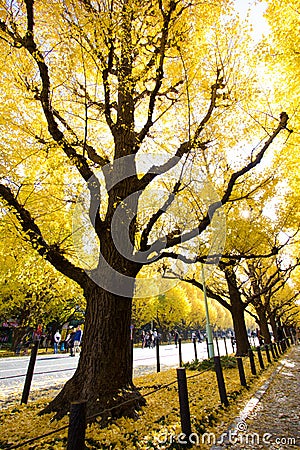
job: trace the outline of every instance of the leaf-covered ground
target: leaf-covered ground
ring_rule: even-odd
[[[281,449],[284,450],[300,449],[300,405],[299,401],[300,395],[300,345],[292,347],[291,351],[281,360],[281,365],[276,372],[276,376],[272,378],[271,382],[263,396],[246,418],[238,423],[238,435],[219,449],[224,447],[231,450],[239,449],[248,450],[258,449],[275,450]]]
[[[182,448],[180,444],[176,443],[181,432],[179,404],[177,387],[176,368],[165,372],[146,375],[135,380],[136,385],[140,388],[142,394],[146,395],[147,405],[140,411],[138,420],[123,418],[112,421],[108,427],[101,428],[99,422],[87,426],[86,435],[86,445],[88,449],[123,449],[134,450]],[[203,433],[211,433],[221,434],[226,426],[235,416],[238,410],[257,388],[270,374],[274,369],[275,364],[270,365],[267,369],[254,378],[251,374],[249,362],[246,357],[244,364],[248,385],[247,389],[241,387],[237,368],[224,368],[224,376],[229,402],[229,408],[221,407],[215,372],[208,369],[201,372],[188,370],[187,371],[192,430],[200,440]],[[25,444],[28,440],[68,425],[68,416],[60,421],[52,421],[52,415],[38,416],[38,413],[56,392],[48,392],[47,397],[31,399],[28,405],[12,405],[2,411],[0,418],[1,435],[0,440],[0,449],[4,450],[19,443],[23,443],[21,449],[59,450],[66,448],[67,440],[67,428],[37,441]],[[209,448],[209,445],[201,444],[201,449]]]

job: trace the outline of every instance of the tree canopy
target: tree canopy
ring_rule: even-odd
[[[133,296],[154,296],[149,290],[155,286],[157,299],[171,287],[157,274],[157,268],[166,264],[181,266],[196,261],[215,265],[223,254],[226,212],[238,201],[255,196],[269,180],[268,160],[283,149],[290,134],[289,114],[279,106],[274,115],[265,114],[268,102],[258,80],[258,60],[246,26],[241,25],[230,2],[187,2],[183,0],[124,0],[95,2],[91,0],[49,1],[20,0],[9,3],[1,1],[0,31],[1,39],[1,93],[3,100],[0,119],[3,130],[0,196],[3,202],[2,217],[10,215],[14,227],[45,261],[82,288],[86,301],[86,318],[82,352],[76,373],[49,407],[63,414],[72,400],[86,397],[90,414],[133,395],[135,400],[129,407],[132,413],[141,399],[132,382],[132,369],[129,342]],[[97,349],[92,355],[89,348]]]

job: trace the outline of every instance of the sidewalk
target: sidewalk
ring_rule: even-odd
[[[211,450],[234,449],[252,450],[253,449],[266,449],[271,450],[276,449],[287,450],[300,448],[300,345],[291,347],[293,348],[283,356],[278,367],[269,379],[255,394],[232,424],[217,440],[217,444],[210,448]]]

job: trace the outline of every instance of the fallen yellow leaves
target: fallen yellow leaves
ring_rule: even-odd
[[[102,429],[97,422],[87,426],[86,435],[86,445],[88,449],[130,449],[134,450],[163,449],[174,448],[174,444],[168,442],[161,444],[161,436],[180,435],[181,429],[177,385],[176,370],[172,369],[165,372],[152,374],[136,379],[136,385],[146,397],[147,405],[138,412],[139,416],[138,420],[123,418],[114,420],[110,425]],[[211,370],[200,373],[193,371],[187,371],[192,430],[199,435],[213,430],[217,431],[227,421],[234,417],[237,409],[253,389],[241,387],[237,368],[228,368],[223,371],[230,405],[225,409],[220,403],[215,372]],[[51,421],[52,415],[39,416],[38,413],[50,398],[37,400],[27,405],[16,405],[2,412],[0,419],[1,429],[0,449],[4,449],[16,444],[38,436],[68,424],[68,416],[59,421]],[[67,438],[67,429],[24,446],[23,444],[22,449],[58,450],[66,448]],[[243,360],[248,384],[254,387],[274,369],[273,365],[259,377],[252,377],[248,359]]]

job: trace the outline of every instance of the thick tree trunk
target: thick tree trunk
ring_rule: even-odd
[[[145,402],[134,386],[132,380],[132,365],[130,347],[130,328],[132,299],[118,296],[104,290],[95,283],[90,281],[85,291],[87,303],[86,315],[81,352],[78,367],[74,375],[66,384],[63,389],[43,412],[57,411],[57,418],[63,415],[70,409],[70,402],[86,400],[88,416],[113,407],[113,411],[102,415],[103,420],[106,416],[133,415],[136,409]],[[127,402],[123,407],[119,406],[124,400],[136,399],[131,402]]]

